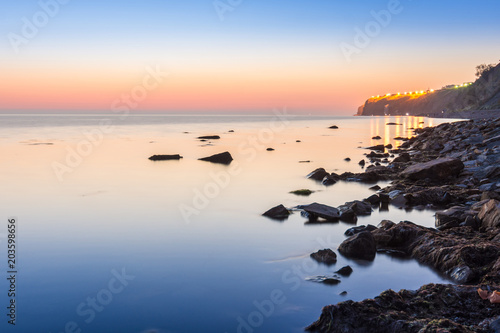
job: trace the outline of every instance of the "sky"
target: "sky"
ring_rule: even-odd
[[[0,112],[118,112],[126,109],[135,112],[262,112],[284,108],[301,113],[341,115],[353,115],[369,96],[403,91],[436,89],[448,84],[475,81],[475,66],[484,63],[497,63],[500,59],[500,2],[496,0],[467,1],[459,0],[371,0],[348,1],[332,0],[136,0],[38,0],[0,1]]]

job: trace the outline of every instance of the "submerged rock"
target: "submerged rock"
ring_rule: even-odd
[[[156,161],[173,160],[179,160],[183,158],[183,157],[178,154],[174,155],[154,155],[150,157],[149,156],[149,160]]]
[[[308,189],[301,189],[299,190],[292,191],[289,193],[302,196],[308,196],[313,193],[315,192]]]
[[[225,165],[230,164],[233,159],[230,153],[228,152],[225,152],[217,154],[211,156],[199,159],[199,160],[206,161],[214,163],[227,164]]]

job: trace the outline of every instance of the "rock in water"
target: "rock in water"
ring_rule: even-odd
[[[324,263],[328,265],[335,264],[337,261],[337,257],[335,253],[330,249],[323,249],[311,254],[310,257],[319,262]]]
[[[216,154],[211,156],[199,159],[199,160],[206,161],[214,163],[226,164],[226,165],[230,164],[233,159],[230,153],[228,152],[224,152],[222,153]]]
[[[334,273],[336,273],[343,276],[350,276],[352,274],[353,270],[350,266],[344,266],[339,270]]]
[[[438,180],[446,179],[450,177],[457,177],[464,168],[464,165],[461,160],[452,158],[441,158],[424,163],[415,164],[405,169],[400,175],[411,180],[417,180],[429,178],[429,179]]]
[[[178,154],[175,155],[154,155],[150,157],[149,156],[149,160],[155,161],[172,160],[178,160],[184,158]]]
[[[338,126],[334,125],[332,126],[330,126],[329,129],[338,129]]]
[[[274,219],[281,220],[287,219],[290,214],[290,212],[281,204],[277,206],[270,209],[261,215]]]
[[[216,135],[211,135],[207,136],[201,136],[196,139],[204,140],[219,139],[220,139],[220,136]]]
[[[366,260],[374,260],[376,253],[376,246],[374,238],[370,232],[365,231],[357,234],[347,239],[341,243],[338,249],[341,254],[347,257]]]
[[[323,168],[318,168],[307,175],[306,178],[311,179],[317,180],[318,181],[322,181],[324,177],[329,175],[329,173]]]
[[[340,216],[340,211],[336,208],[322,204],[315,203],[311,203],[313,204],[302,206],[300,206],[300,208],[307,212],[311,217],[315,218],[320,217],[325,219],[326,220],[331,221],[335,221],[339,220]]]

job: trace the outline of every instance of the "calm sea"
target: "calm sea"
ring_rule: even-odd
[[[319,265],[309,258],[310,253],[328,247],[335,250],[345,238],[344,231],[351,226],[345,223],[309,224],[297,212],[284,222],[277,222],[261,216],[264,211],[281,203],[288,207],[315,202],[336,206],[348,201],[367,197],[373,193],[367,184],[340,182],[328,188],[304,177],[311,171],[321,166],[332,172],[362,172],[358,162],[367,151],[358,147],[382,143],[395,145],[394,137],[411,135],[411,128],[438,124],[444,120],[404,117],[302,117],[278,113],[265,116],[170,116],[43,115],[0,116],[0,267],[2,277],[7,275],[7,226],[9,218],[16,218],[16,327],[7,323],[10,282],[3,278],[0,283],[1,332],[119,332],[126,333],[163,332],[302,332],[304,327],[317,319],[323,306],[345,300],[370,298],[387,289],[415,289],[426,283],[449,282],[429,268],[415,262],[378,254],[373,262],[354,261],[340,256],[334,266]],[[409,220],[422,225],[434,226],[433,210],[405,212],[392,207],[387,211],[360,218],[358,224],[377,224],[384,219],[396,221]],[[345,265],[350,265],[355,272],[335,287],[309,281],[308,277],[331,274]],[[207,163],[197,159],[229,150],[235,160],[229,166]],[[184,158],[178,161],[151,162],[148,157],[155,154],[180,154]],[[308,197],[298,197],[288,192],[305,188],[316,191]],[[202,142],[196,138],[203,135],[220,135],[221,139]],[[397,122],[400,126],[386,126],[386,122]],[[383,140],[371,140],[378,134]],[[335,124],[340,129],[328,129]]]

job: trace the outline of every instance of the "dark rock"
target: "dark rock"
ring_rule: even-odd
[[[404,170],[401,174],[402,177],[405,177],[411,180],[430,179],[437,180],[446,179],[450,177],[457,177],[464,168],[464,164],[460,160],[451,158],[442,158],[434,160],[428,162],[415,164],[411,166]]]
[[[329,129],[338,129],[339,127],[335,125],[331,126],[330,125]]]
[[[377,191],[381,189],[382,188],[378,185],[375,185],[369,188],[371,190]]]
[[[320,276],[312,276],[314,277],[309,277],[305,279],[308,281],[310,281],[319,283],[323,283],[329,285],[336,285],[340,283],[341,281],[338,279],[334,277]]]
[[[411,159],[410,154],[408,153],[403,153],[399,155],[401,156],[396,157],[393,161],[393,163],[405,163],[410,161]]]
[[[276,149],[270,148],[265,149],[268,151],[273,151]]]
[[[385,146],[382,144],[373,146],[369,147],[366,147],[366,149],[378,151],[384,152],[385,150]]]
[[[342,291],[342,292],[338,294],[341,296],[346,296],[348,294],[347,291]]]
[[[340,213],[338,209],[333,207],[317,203],[311,203],[313,204],[302,206],[298,206],[302,209],[314,217],[320,217],[326,220],[333,221],[339,220],[340,216]]]
[[[205,140],[213,140],[220,139],[220,136],[216,135],[211,135],[207,136],[201,136],[196,139]]]
[[[230,130],[227,132],[231,133],[234,133],[234,130]]]
[[[392,144],[388,144],[384,146],[386,147],[384,148],[391,149],[393,148]]]
[[[306,176],[306,178],[311,179],[318,180],[316,181],[321,181],[323,180],[325,176],[329,175],[329,173],[324,170],[326,169],[322,168],[318,168]]]
[[[326,186],[334,185],[338,180],[338,177],[334,176],[336,175],[328,174],[322,180],[322,184]]]
[[[184,158],[178,154],[176,155],[154,155],[148,158],[151,160],[154,161],[174,160],[178,160]]]
[[[261,215],[274,219],[281,220],[283,220],[289,218],[290,212],[281,204],[277,206],[270,209]]]
[[[378,140],[383,139],[379,136],[375,136],[371,138],[374,140]]]
[[[353,270],[350,266],[345,266],[343,267],[334,273],[340,274],[339,275],[348,277],[349,276],[352,274]]]
[[[300,140],[296,140],[297,143],[300,143],[302,141]]]
[[[364,159],[362,160],[360,160],[358,164],[363,167],[363,165],[364,167],[366,163]]]
[[[347,239],[341,243],[338,249],[341,254],[347,257],[351,258],[367,260],[374,260],[376,253],[376,246],[374,238],[370,232],[361,232]]]
[[[348,162],[351,161],[351,158],[348,157],[343,160]]]
[[[323,249],[311,254],[310,257],[319,262],[324,263],[328,265],[335,264],[337,261],[337,257],[335,253],[330,249]]]
[[[350,228],[345,231],[344,235],[349,236],[353,236],[356,234],[363,232],[370,232],[377,229],[378,228],[370,224],[367,226],[363,225]]]
[[[380,201],[382,204],[386,204],[390,203],[390,196],[387,194],[383,193],[379,193],[379,197]]]
[[[342,211],[341,210],[340,220],[347,223],[352,223],[352,224],[356,223],[358,219],[356,214],[352,209],[348,208]]]
[[[479,220],[481,221],[481,225],[486,228],[495,228],[499,227],[500,223],[500,202],[493,199],[484,204],[481,209],[478,215]]]
[[[380,197],[377,195],[375,194],[374,194],[364,200],[368,202],[372,205],[378,205],[380,202]]]
[[[353,210],[356,215],[360,216],[364,216],[371,215],[372,211],[371,204],[367,202],[355,200],[351,202],[347,202],[343,205],[339,206],[339,209],[342,211],[349,209]]]
[[[387,123],[385,124],[387,125],[400,125],[402,124],[391,122]]]
[[[422,287],[418,291],[402,290],[397,293],[392,290],[385,291],[373,299],[367,299],[360,302],[347,301],[324,307],[321,314],[320,318],[305,330],[313,332],[338,333],[358,332],[363,333],[392,333],[401,332],[410,333],[451,332],[455,333],[478,332],[494,332],[496,320],[500,314],[500,307],[487,305],[477,294],[478,286],[459,286],[443,284],[430,284]]]
[[[222,153],[216,154],[211,156],[199,159],[199,160],[206,161],[214,163],[226,164],[226,165],[230,164],[233,159],[230,153],[228,152],[224,152]]]

